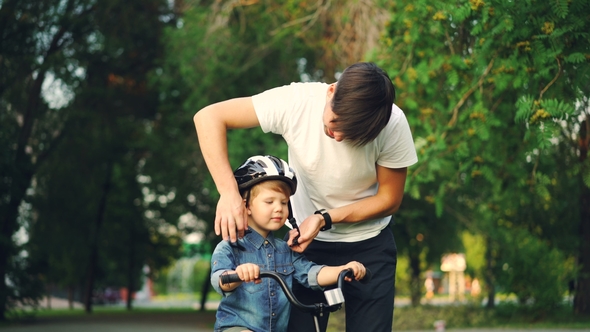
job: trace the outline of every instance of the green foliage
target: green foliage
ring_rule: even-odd
[[[557,249],[549,246],[547,242],[542,241],[525,231],[518,229],[513,229],[509,232],[505,232],[505,236],[509,239],[505,242],[513,244],[510,249],[501,251],[499,264],[500,262],[503,272],[498,275],[498,284],[506,293],[515,293],[520,303],[530,303],[541,312],[546,312],[561,304],[566,293],[568,282],[574,278],[574,262]]]
[[[479,307],[465,306],[442,306],[438,307],[428,306],[421,306],[410,309],[408,308],[396,308],[394,311],[394,330],[430,330],[434,329],[434,322],[440,320],[445,320],[445,328],[456,328],[466,326],[472,327],[490,323],[494,319],[491,312],[481,310]]]
[[[491,241],[489,263],[498,274],[499,248],[515,248],[519,242],[502,234],[522,228],[528,229],[536,241],[549,241],[556,251],[540,251],[560,267],[555,269],[564,273],[569,269],[567,264],[579,239],[573,231],[578,222],[575,193],[579,193],[575,179],[584,177],[577,165],[577,128],[584,127],[580,122],[586,115],[589,73],[588,54],[590,42],[588,14],[590,9],[586,1],[469,1],[396,1],[392,9],[391,21],[382,39],[380,52],[374,52],[374,60],[391,74],[397,89],[397,103],[404,111],[412,128],[420,163],[410,169],[406,188],[410,196],[420,201],[416,206],[403,205],[401,210],[422,208],[436,201],[436,216],[450,214],[473,234],[482,234]],[[517,264],[512,266],[523,274],[530,271]],[[570,241],[557,240],[559,234]],[[560,223],[566,230],[560,230],[555,223]],[[564,261],[555,260],[558,253]],[[537,299],[549,303],[550,299]]]
[[[1,193],[2,237],[8,240],[16,228],[3,226],[13,224],[17,217],[9,210],[21,205],[20,217],[29,235],[26,262],[44,282],[63,287],[87,286],[87,296],[94,286],[125,286],[134,289],[138,287],[142,268],[146,263],[156,268],[174,258],[179,244],[175,235],[163,234],[162,223],[154,224],[145,219],[142,191],[136,180],[138,167],[149,151],[145,139],[146,123],[155,116],[156,94],[146,88],[146,76],[161,53],[160,40],[164,17],[169,15],[166,1],[104,1],[98,7],[93,0],[65,4],[61,1],[4,1],[0,9],[4,24],[2,30],[2,50],[13,50],[2,55],[3,71],[0,102],[3,118],[15,128],[4,132],[1,138],[11,150],[1,160],[11,171],[2,173],[2,183],[18,184]],[[0,319],[4,318],[5,290],[0,290]],[[40,294],[26,294],[33,300]],[[2,249],[10,241],[2,241]],[[0,264],[5,261],[5,249]],[[3,285],[7,279],[2,275]]]
[[[154,289],[157,295],[171,295],[181,293],[189,293],[193,294],[201,292],[202,287],[205,282],[209,283],[210,275],[209,277],[210,261],[207,259],[196,257],[192,258],[182,258],[178,260],[170,266],[159,271],[154,280]]]
[[[19,315],[23,313],[23,306],[28,306],[34,308],[38,307],[38,303],[42,296],[45,286],[43,276],[39,270],[28,262],[24,251],[19,250],[16,254],[9,257],[6,273],[6,280],[12,285],[8,289],[6,308],[8,313],[12,315]]]
[[[586,171],[584,172],[583,173],[583,180],[585,185],[590,188],[590,167],[586,167]],[[590,159],[586,159],[589,160],[590,160]]]
[[[560,305],[552,311],[541,314],[530,307],[522,307],[508,301],[500,303],[496,308],[490,309],[477,305],[470,304],[466,305],[428,305],[415,307],[407,306],[397,306],[394,311],[393,331],[400,331],[435,330],[434,321],[441,320],[445,322],[445,328],[450,330],[457,329],[476,329],[480,328],[508,330],[533,329],[564,329],[588,328],[590,321],[587,317],[576,317],[573,313],[570,305]],[[344,323],[343,310],[332,313],[328,328],[329,332],[344,331]]]
[[[329,79],[342,63],[353,61],[347,52],[352,46],[337,27],[359,25],[358,15],[345,9],[359,5],[358,1],[331,2],[333,7],[321,8],[303,0],[243,3],[186,1],[179,18],[168,12],[166,1],[107,1],[96,7],[92,1],[77,2],[77,6],[64,6],[62,1],[3,1],[0,9],[3,19],[0,68],[0,144],[7,148],[0,151],[0,212],[2,219],[1,252],[16,254],[12,236],[20,225],[30,230],[30,265],[13,263],[14,273],[39,277],[65,285],[81,282],[93,243],[98,249],[98,284],[137,282],[143,262],[155,269],[169,265],[179,253],[181,231],[202,231],[206,242],[217,241],[211,230],[217,194],[198,149],[191,118],[201,107],[217,101],[252,94],[300,79],[296,60],[307,58],[306,73],[315,80]],[[369,57],[389,72],[398,90],[397,104],[406,112],[416,143],[420,163],[409,170],[407,193],[394,230],[401,254],[422,259],[422,268],[439,262],[441,252],[462,249],[461,235],[465,230],[488,245],[493,273],[505,277],[524,274],[526,263],[510,264],[511,273],[501,270],[505,259],[517,262],[521,258],[503,254],[502,248],[516,252],[519,244],[533,256],[555,262],[555,274],[543,281],[533,272],[527,280],[550,287],[571,270],[569,265],[582,239],[576,237],[580,206],[575,205],[583,183],[590,187],[590,168],[579,162],[578,133],[587,114],[590,68],[588,64],[590,4],[586,0],[528,1],[374,1],[375,6],[390,6],[391,20],[378,48]],[[230,163],[235,167],[250,155],[271,153],[286,158],[286,147],[279,137],[253,129],[230,132]],[[59,107],[44,99],[40,83],[52,76],[73,100]],[[100,193],[108,169],[112,170],[112,187],[107,199],[104,223],[97,227]],[[510,279],[504,286],[517,286],[522,298],[535,297],[539,303],[552,303],[558,291],[549,292],[546,299]],[[402,293],[412,281],[405,260],[400,258],[398,287]],[[22,200],[30,203],[35,213],[21,213],[21,223],[16,220]],[[481,258],[468,258],[474,273],[484,273]],[[195,224],[184,229],[176,226],[182,216],[195,217]],[[505,236],[517,229],[528,232],[526,237]],[[203,267],[191,272],[199,282],[203,279]],[[24,195],[34,177],[34,197]]]
[[[465,230],[462,234],[462,240],[464,244],[465,249],[466,269],[465,273],[474,277],[481,279],[485,270],[485,244],[483,236],[471,234]]]

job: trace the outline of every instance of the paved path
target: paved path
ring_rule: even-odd
[[[211,332],[213,329],[211,324],[208,320],[204,321],[199,321],[198,315],[193,315],[196,317],[187,317],[187,315],[179,315],[173,314],[165,319],[161,317],[137,317],[129,319],[122,319],[118,317],[101,320],[91,319],[66,320],[60,319],[45,320],[41,319],[34,322],[20,325],[0,327],[0,332]],[[590,332],[590,329],[447,329],[446,332]],[[411,331],[403,331],[406,332],[433,332],[433,330]]]
[[[142,322],[110,322],[89,322],[81,323],[69,322],[65,323],[46,324],[39,324],[8,327],[0,327],[0,331],[5,332],[211,332],[213,328],[208,328],[192,326],[182,326],[171,324],[154,324]],[[445,332],[588,332],[590,329],[449,329]],[[403,331],[406,332],[432,332],[435,330],[425,330],[423,331]]]
[[[31,321],[7,326],[0,326],[0,332],[206,332],[213,331],[214,313],[203,313],[196,311],[195,312],[177,313],[153,313],[119,314],[114,315],[100,314],[88,316],[54,317],[38,317]]]
[[[18,326],[0,328],[0,331],[11,332],[210,332],[214,329],[210,329],[191,327],[187,327],[133,323],[73,323],[46,324],[41,324]]]

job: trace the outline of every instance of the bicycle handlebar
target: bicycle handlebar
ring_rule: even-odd
[[[313,313],[319,313],[323,312],[323,309],[328,307],[326,304],[322,303],[311,305],[307,305],[302,303],[298,301],[283,279],[282,279],[278,273],[271,271],[260,271],[260,278],[271,278],[277,281],[281,287],[284,293],[290,302],[296,307],[304,312]],[[222,284],[242,281],[238,275],[239,274],[227,274],[225,275],[221,275],[221,280]]]
[[[330,306],[324,303],[316,303],[312,305],[307,305],[302,303],[296,298],[291,290],[279,274],[273,271],[260,271],[260,278],[271,278],[277,281],[282,289],[288,300],[301,311],[309,313],[321,314],[324,310],[335,311],[340,309],[340,305],[336,306]],[[227,284],[242,281],[238,274],[225,274],[220,276],[222,284]],[[346,276],[350,277],[354,280],[354,277],[352,269],[345,269],[340,272],[338,279],[338,288],[342,288]],[[359,281],[365,285],[372,277],[372,272],[367,268],[364,278]]]
[[[341,271],[338,278],[338,288],[343,288],[343,284],[344,280],[345,277],[349,277],[353,280],[356,280],[354,276],[353,271],[353,270],[349,268]],[[367,284],[372,278],[372,272],[367,268],[365,268],[365,275],[362,279],[358,280],[359,282],[363,284]]]

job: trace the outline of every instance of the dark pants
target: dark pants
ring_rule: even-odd
[[[375,332],[392,330],[396,263],[397,263],[397,250],[391,227],[386,227],[377,237],[355,243],[313,241],[305,252],[305,256],[310,260],[318,264],[333,266],[343,265],[351,261],[359,261],[372,271],[372,279],[368,283],[348,282],[342,287],[345,299],[346,331],[368,331]],[[315,326],[311,315],[292,307],[288,332],[306,332],[315,331]],[[314,291],[301,285],[294,281],[293,288],[295,295],[302,303],[307,304],[326,302],[323,292]],[[324,317],[319,317],[321,330],[326,331],[329,315],[325,313]]]

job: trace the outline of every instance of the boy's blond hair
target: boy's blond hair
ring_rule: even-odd
[[[289,185],[285,181],[279,180],[268,180],[259,183],[253,186],[248,190],[242,193],[242,197],[246,200],[246,206],[249,206],[251,200],[255,198],[259,193],[262,188],[271,190],[282,193],[289,199],[291,195],[291,189]]]

